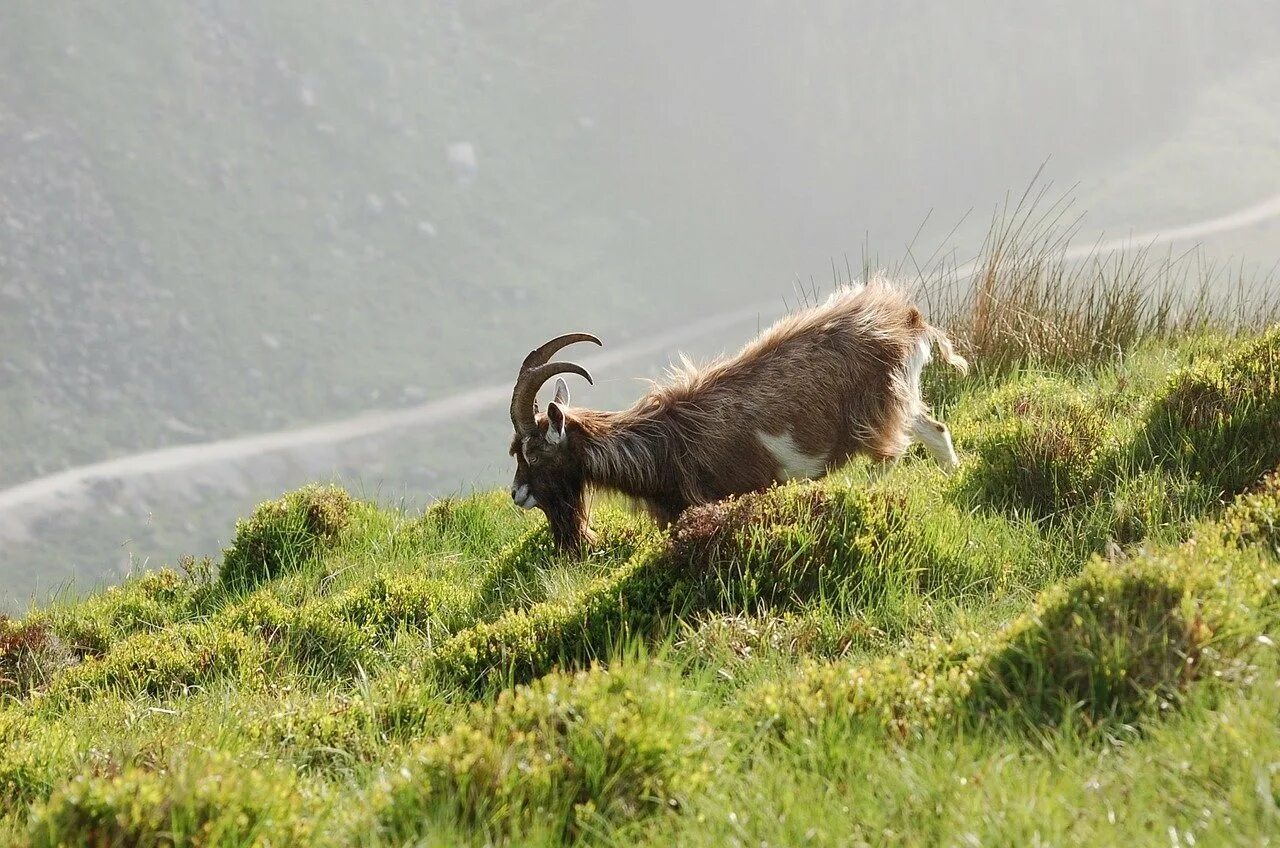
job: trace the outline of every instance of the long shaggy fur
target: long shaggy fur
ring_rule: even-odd
[[[964,371],[968,367],[943,332],[926,324],[900,290],[881,279],[837,291],[825,304],[784,317],[734,355],[697,368],[685,359],[664,384],[656,385],[627,411],[605,412],[559,406],[538,417],[538,432],[513,444],[518,466],[513,495],[523,484],[547,514],[562,545],[575,546],[587,531],[581,493],[587,485],[613,490],[640,500],[662,523],[674,520],[685,507],[761,489],[798,473],[783,460],[799,464],[801,476],[817,476],[859,454],[888,462],[900,457],[915,435],[938,456],[933,442],[946,436],[945,426],[931,419],[920,395],[919,376],[935,344],[947,362]],[[563,422],[565,438],[554,446],[545,439],[550,417]]]

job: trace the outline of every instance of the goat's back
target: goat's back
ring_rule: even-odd
[[[892,285],[877,280],[865,286],[840,289],[821,305],[784,317],[734,355],[700,368],[685,363],[668,385],[657,386],[636,408],[662,409],[678,424],[674,429],[697,468],[690,471],[704,476],[760,476],[767,467],[770,478],[778,478],[776,447],[780,443],[826,467],[846,460],[857,452],[885,457],[898,454],[906,446],[906,426],[917,411],[918,400],[906,382],[907,364],[912,356],[927,355],[926,326],[918,310]],[[717,485],[713,489],[742,488],[743,480],[733,479],[733,486]]]

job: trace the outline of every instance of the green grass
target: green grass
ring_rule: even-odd
[[[820,482],[794,484],[689,511],[669,534],[614,504],[596,503],[597,544],[576,558],[555,554],[541,516],[515,511],[501,492],[444,501],[417,515],[314,486],[265,504],[241,523],[221,562],[188,560],[77,602],[58,603],[0,622],[0,840],[31,845],[778,844],[970,844],[1263,843],[1280,817],[1280,656],[1280,509],[1280,440],[1275,437],[1280,330],[1141,343],[1123,357],[1054,368],[991,368],[941,392],[964,464],[953,479],[920,456],[873,483],[858,462]]]

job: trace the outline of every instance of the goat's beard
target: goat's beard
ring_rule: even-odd
[[[589,527],[589,513],[584,492],[579,492],[575,496],[559,501],[550,507],[540,506],[547,518],[556,547],[562,551],[577,551],[583,547],[595,543],[596,537]]]

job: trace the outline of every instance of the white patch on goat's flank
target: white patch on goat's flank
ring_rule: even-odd
[[[811,479],[821,476],[826,470],[826,457],[808,455],[800,450],[792,436],[788,433],[774,436],[759,430],[756,435],[764,447],[774,456],[779,465],[778,480],[783,481],[794,479]]]

